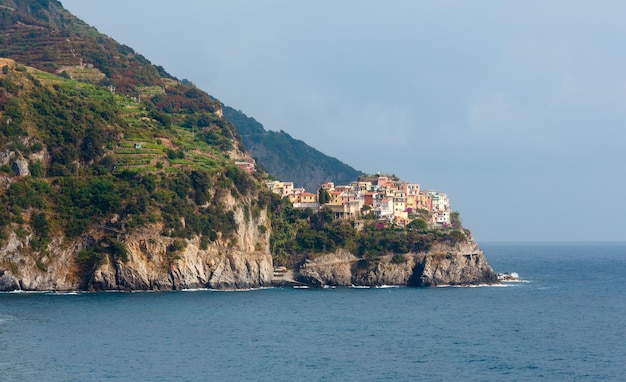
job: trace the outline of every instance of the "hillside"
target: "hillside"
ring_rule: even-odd
[[[185,286],[248,287],[270,282],[271,258],[268,251],[269,233],[265,201],[271,200],[257,179],[238,168],[236,161],[254,162],[245,151],[233,125],[222,117],[222,105],[191,84],[180,82],[132,50],[103,35],[68,13],[58,1],[29,0],[23,1],[0,0],[0,54],[9,58],[0,59],[0,248],[0,289],[174,289]],[[206,265],[187,268],[198,260]],[[261,273],[248,274],[254,269],[264,269]]]
[[[401,227],[370,225],[358,233],[350,221],[334,221],[329,211],[295,210],[289,201],[270,192],[263,184],[268,175],[262,171],[251,171],[255,162],[246,151],[234,124],[224,118],[223,105],[189,82],[181,82],[127,47],[118,43],[69,14],[57,0],[0,0],[0,54],[7,58],[0,58],[0,290],[166,290],[186,288],[247,288],[267,286],[272,282],[274,263],[300,267],[326,252],[343,248],[353,251],[359,267],[374,268],[391,252],[395,262],[406,263],[400,253],[407,250],[428,251],[435,241],[456,245],[459,237],[452,232],[411,231]],[[285,152],[283,166],[293,166],[298,149],[313,159],[305,144],[290,146],[295,140],[284,133],[285,148],[280,143],[266,143],[268,148]],[[263,134],[260,125],[240,123],[243,131]],[[467,278],[468,284],[481,281]]]
[[[163,78],[172,78],[160,67],[154,66],[142,56],[129,47],[118,43],[77,18],[64,9],[58,0],[0,0],[0,57],[12,58],[18,62],[52,73],[65,75],[83,81],[95,83],[105,86],[115,86],[117,91],[127,95],[138,96],[143,94],[146,87],[163,85]],[[216,109],[217,103],[206,100],[207,106]]]
[[[225,105],[224,110],[224,117],[235,125],[245,147],[248,152],[255,158],[258,163],[277,179],[288,181],[293,181],[296,187],[303,187],[308,190],[315,192],[322,183],[332,180],[338,184],[347,184],[362,175],[363,173],[332,157],[327,156],[304,142],[293,138],[284,131],[277,132],[265,130],[262,124],[241,112]]]
[[[134,97],[150,98],[162,92],[164,85],[177,83],[176,79],[159,66],[155,66],[131,48],[114,41],[70,14],[56,1],[41,0],[33,1],[0,0],[0,57],[7,57],[32,67],[74,79],[109,87],[117,92]],[[242,137],[243,144],[251,155],[256,158],[261,166],[278,179],[288,179],[307,189],[315,189],[323,182],[333,179],[338,182],[348,182],[358,177],[361,173],[333,158],[329,157],[283,132],[266,131],[258,122],[227,106],[224,110],[226,119],[233,123]],[[193,110],[197,107],[213,113],[221,108],[220,102],[203,95],[199,103],[183,105]],[[158,106],[170,110],[173,104],[181,101],[180,97],[173,100],[170,92],[166,92]],[[182,87],[176,96],[185,96],[189,90],[187,85],[177,84]]]
[[[197,251],[216,257],[212,262],[227,261],[237,255],[241,262],[259,256],[265,270],[272,268],[268,252],[269,230],[263,196],[267,194],[254,178],[238,169],[231,156],[247,157],[233,147],[239,143],[232,136],[226,137],[233,127],[215,114],[199,113],[199,118],[206,118],[208,126],[192,131],[184,126],[184,119],[194,114],[165,113],[149,102],[141,103],[132,98],[111,92],[106,88],[57,76],[22,65],[8,59],[0,59],[0,121],[0,201],[0,288],[41,289],[146,289],[197,285],[201,268],[184,272],[185,262],[181,262],[191,249],[197,253],[187,261],[198,261]],[[214,287],[234,286],[245,287],[263,285],[264,278],[239,281],[215,281]],[[210,284],[213,274],[205,270],[202,286]],[[244,264],[238,270],[247,272],[255,266]],[[136,273],[145,268],[155,270],[146,274]],[[109,270],[109,276],[102,280],[103,268]]]

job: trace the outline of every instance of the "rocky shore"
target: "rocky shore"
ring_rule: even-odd
[[[158,230],[148,230],[129,235],[124,243],[128,255],[125,261],[108,257],[89,274],[81,274],[75,260],[80,250],[87,247],[94,238],[88,237],[68,242],[59,238],[50,244],[45,254],[32,253],[28,246],[29,237],[19,238],[14,233],[0,250],[0,291],[22,290],[27,291],[121,290],[126,291],[157,290],[175,290],[201,288],[222,289],[242,289],[266,287],[304,286],[313,287],[344,286],[367,286],[371,287],[387,285],[425,287],[444,285],[464,285],[499,284],[498,278],[475,243],[466,243],[454,245],[436,245],[427,252],[398,255],[387,255],[371,260],[360,259],[344,250],[318,256],[306,262],[298,269],[275,272],[270,251],[253,251],[251,244],[262,238],[253,237],[243,240],[250,231],[241,225],[240,235],[242,245],[236,248],[214,245],[202,249],[199,240],[186,240],[185,247],[173,255],[167,251],[172,239],[157,234]]]
[[[303,286],[316,287],[339,286],[367,286],[371,287],[388,285],[422,287],[430,287],[442,285],[457,285],[462,286],[488,284],[498,284],[499,280],[487,262],[482,252],[474,242],[454,245],[436,245],[429,252],[415,253],[409,253],[402,255],[388,255],[376,260],[367,260],[359,259],[350,253],[342,250],[330,254],[322,255],[312,260],[307,261],[300,269],[280,275],[275,275],[272,285],[281,286]]]
[[[270,286],[273,272],[272,256],[269,252],[269,230],[261,232],[258,227],[269,225],[267,214],[263,210],[255,219],[245,219],[244,208],[228,198],[229,207],[234,211],[237,228],[235,244],[217,242],[203,246],[197,236],[191,239],[176,239],[161,235],[163,227],[159,224],[140,228],[123,236],[122,242],[126,253],[124,259],[106,255],[102,256],[97,263],[81,268],[76,260],[82,251],[92,247],[108,232],[103,226],[96,227],[81,237],[70,239],[60,236],[53,239],[43,251],[33,251],[31,243],[34,236],[32,232],[19,236],[13,231],[0,246],[0,291],[71,291],[84,290],[89,291],[112,290],[128,291],[193,289],[198,288],[227,289],[244,289]]]

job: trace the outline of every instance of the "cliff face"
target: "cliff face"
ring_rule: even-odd
[[[198,240],[189,241],[185,249],[173,256],[168,256],[165,242],[149,235],[138,235],[127,241],[129,259],[126,263],[109,261],[97,270],[87,284],[87,289],[106,290],[173,290],[203,288],[224,289],[237,289],[256,288],[269,285],[273,269],[270,253],[248,253],[238,250],[213,245],[205,250],[200,249]]]
[[[267,237],[258,237],[257,245],[264,242],[262,251],[252,250],[243,239],[237,249],[214,244],[203,250],[198,239],[187,240],[185,248],[173,253],[167,251],[173,239],[159,235],[158,227],[140,230],[128,236],[124,242],[128,257],[126,261],[119,261],[109,257],[89,275],[82,275],[77,267],[75,259],[79,251],[91,245],[96,239],[91,235],[69,242],[59,239],[50,244],[46,255],[41,256],[28,250],[29,235],[20,239],[13,232],[7,243],[0,251],[0,290],[49,290],[56,291],[79,290],[174,290],[199,288],[230,289],[256,288],[271,285],[273,273],[272,259],[267,248]],[[461,285],[498,284],[498,279],[475,243],[468,243],[453,246],[439,245],[424,253],[409,253],[398,256],[387,255],[376,261],[362,260],[343,250],[308,261],[293,274],[296,283],[315,287],[332,286],[371,286],[394,285],[424,287],[443,285]],[[259,232],[254,226],[266,223],[266,216],[262,215],[258,221],[240,225],[240,237],[250,236],[252,231]]]
[[[318,257],[313,261],[307,261],[295,275],[296,279],[303,284],[320,287],[325,286],[370,286],[393,285],[423,286],[497,284],[497,277],[487,262],[482,252],[475,243],[466,243],[452,246],[444,245],[437,245],[428,252],[424,253],[410,253],[398,256],[387,255],[378,261],[360,260],[348,252],[343,251]]]
[[[235,213],[235,219],[238,225],[236,245],[227,247],[218,242],[209,245],[203,249],[198,238],[185,240],[184,248],[172,251],[171,246],[175,239],[160,235],[160,226],[143,227],[126,236],[122,242],[128,255],[125,261],[108,256],[92,272],[84,273],[77,264],[76,258],[81,250],[91,247],[104,232],[93,230],[80,238],[71,240],[59,237],[52,241],[44,251],[36,252],[30,248],[32,232],[19,237],[13,231],[0,249],[0,291],[24,290],[39,291],[96,290],[177,290],[191,288],[237,289],[262,287],[270,285],[273,269],[271,256],[269,252],[269,229],[262,234],[258,227],[268,225],[267,214],[263,210],[257,218],[245,217],[243,206],[235,205],[232,199],[231,205]]]
[[[413,276],[408,285],[421,286],[458,285],[498,284],[497,276],[487,262],[482,252],[476,244],[460,244],[450,250],[446,250],[445,246],[433,250],[427,255],[423,255],[420,262],[416,264]]]

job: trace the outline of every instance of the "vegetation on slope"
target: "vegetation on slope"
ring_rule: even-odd
[[[287,200],[283,199],[273,204],[271,247],[275,263],[291,267],[298,267],[308,258],[345,248],[363,260],[376,262],[385,254],[395,254],[394,261],[401,261],[404,253],[427,251],[434,245],[440,243],[456,244],[467,241],[470,232],[463,229],[460,225],[447,228],[432,228],[420,216],[404,227],[393,224],[385,224],[372,218],[361,219],[362,228],[356,229],[356,221],[335,220],[333,212],[325,208],[316,213],[309,209],[293,209]]]
[[[34,214],[49,222],[50,229],[77,236],[94,224],[107,221],[120,230],[150,222],[163,222],[166,234],[183,237],[201,233],[213,241],[220,235],[227,239],[234,231],[232,217],[221,207],[220,194],[229,192],[240,197],[254,196],[258,190],[257,183],[235,166],[232,155],[246,156],[233,125],[219,116],[221,105],[190,83],[182,83],[126,46],[119,44],[73,16],[55,0],[0,0],[0,57],[10,57],[18,62],[3,61],[0,82],[0,151],[6,153],[0,173],[9,185],[0,195],[4,202],[0,214],[1,230],[6,237],[7,226],[19,225]],[[16,176],[15,158],[26,158],[32,177]],[[27,69],[25,64],[42,70]]]
[[[9,57],[21,63],[49,72],[67,75],[84,81],[97,82],[106,86],[115,86],[118,91],[128,95],[137,95],[137,86],[162,86],[162,77],[169,77],[162,68],[151,65],[149,61],[129,47],[116,42],[67,12],[57,0],[0,0],[0,57]]]
[[[372,258],[385,252],[425,249],[436,240],[458,240],[458,234],[383,226],[368,221],[366,228],[358,233],[351,223],[332,221],[325,209],[317,214],[292,209],[289,203],[260,186],[264,173],[256,173],[257,179],[241,171],[233,162],[237,157],[246,158],[243,146],[233,124],[220,116],[221,104],[190,83],[180,82],[130,49],[101,34],[64,10],[57,0],[0,0],[0,55],[17,61],[0,59],[0,245],[13,233],[22,238],[29,237],[30,248],[23,249],[25,253],[43,257],[53,237],[78,237],[95,228],[105,233],[77,255],[76,262],[81,277],[88,277],[107,256],[116,261],[126,261],[126,253],[122,243],[125,235],[141,226],[161,226],[163,235],[181,239],[199,235],[203,247],[213,242],[233,246],[236,227],[232,209],[225,206],[224,199],[232,197],[247,207],[248,216],[257,216],[261,210],[269,207],[272,218],[271,246],[277,264],[296,264],[308,256],[340,248],[347,248],[363,258]],[[276,176],[313,190],[324,181],[348,182],[361,174],[334,159],[327,157],[284,133],[267,132],[255,120],[226,107],[225,114],[238,126],[252,153]],[[171,254],[185,246],[183,240],[174,240]]]
[[[33,235],[29,241],[32,252],[45,252],[48,244],[54,236],[77,237],[95,227],[108,233],[91,247],[80,253],[76,260],[81,274],[87,274],[95,269],[106,255],[124,262],[126,254],[120,244],[125,235],[137,227],[157,223],[163,227],[162,235],[187,239],[198,234],[204,246],[216,241],[231,246],[237,228],[232,211],[223,206],[223,198],[228,195],[253,203],[253,208],[260,209],[255,200],[260,190],[258,182],[238,168],[227,154],[238,142],[234,139],[232,124],[201,108],[192,113],[183,102],[170,102],[167,108],[157,105],[164,100],[156,96],[142,103],[102,87],[65,78],[25,67],[10,60],[0,60],[0,154],[3,164],[0,168],[0,181],[4,186],[0,192],[0,243],[8,238],[11,231],[20,236]],[[28,172],[16,164],[21,160],[28,164]]]

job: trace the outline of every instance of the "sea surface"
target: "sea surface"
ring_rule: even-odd
[[[361,289],[268,289],[244,291],[199,291],[144,293],[8,293],[0,294],[0,381],[421,381],[620,381],[626,379],[626,243],[547,244],[485,243],[480,245],[495,272],[517,272],[524,281],[495,287],[395,288]]]

